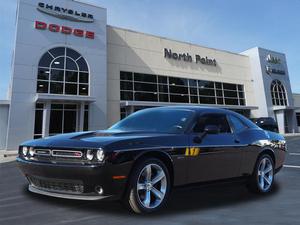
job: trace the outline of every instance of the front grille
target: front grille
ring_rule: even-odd
[[[81,158],[83,154],[82,153],[81,151],[77,151],[63,150],[52,150],[52,156],[61,157],[77,158]]]
[[[80,194],[84,192],[84,187],[82,182],[80,181],[72,181],[64,180],[52,179],[48,179],[30,176],[27,176],[28,179],[31,184],[36,187],[42,189],[50,191],[59,192],[67,192],[69,193]]]
[[[76,150],[70,149],[54,149],[40,148],[36,147],[38,148],[34,148],[34,155],[30,158],[31,160],[44,161],[64,162],[69,163],[67,162],[74,163],[81,163],[86,161],[86,159],[84,156],[84,150],[80,149]]]

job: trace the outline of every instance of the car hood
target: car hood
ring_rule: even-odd
[[[151,132],[135,131],[129,132],[104,130],[106,131],[101,131],[79,132],[74,133],[62,134],[54,136],[41,139],[37,139],[29,141],[22,143],[22,145],[27,146],[46,148],[103,148],[106,150],[119,150],[131,148],[142,148],[162,146],[162,143],[167,144],[172,140],[174,145],[174,136],[178,136],[178,134],[153,133]]]
[[[273,132],[271,131],[265,130],[265,131],[268,136],[270,140],[277,141],[283,141],[285,140],[284,136],[278,133]]]

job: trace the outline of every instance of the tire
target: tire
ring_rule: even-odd
[[[257,161],[252,175],[250,179],[249,180],[248,187],[250,191],[256,193],[260,194],[264,194],[270,192],[272,189],[274,181],[274,163],[272,158],[268,154],[264,154],[259,157]]]
[[[130,177],[129,184],[127,191],[124,197],[123,201],[128,208],[134,212],[139,214],[146,213],[151,213],[160,209],[164,207],[167,201],[170,191],[171,187],[169,171],[162,161],[158,159],[154,158],[149,158],[139,162],[133,169]]]

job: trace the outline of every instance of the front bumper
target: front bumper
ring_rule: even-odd
[[[93,195],[75,194],[70,194],[64,193],[54,192],[43,190],[34,186],[30,184],[29,183],[28,190],[34,193],[40,194],[53,197],[69,199],[80,200],[100,200],[108,198],[112,197],[111,196],[97,195]]]
[[[111,179],[116,171],[112,165],[98,164],[88,164],[90,165],[83,164],[43,162],[31,161],[18,157],[17,162],[19,167],[29,181],[29,190],[36,193],[50,196],[63,198],[85,200],[98,200],[106,198],[115,199],[121,198],[124,192],[126,185],[126,179],[118,180]],[[101,194],[95,190],[100,187],[104,190]],[[124,172],[125,170],[120,170]]]

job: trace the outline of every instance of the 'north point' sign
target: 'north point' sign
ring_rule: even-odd
[[[215,66],[217,65],[216,59],[211,59],[206,56],[207,57],[201,57],[200,55],[196,54],[195,55],[195,60],[193,60],[193,57],[188,53],[180,53],[172,52],[172,50],[170,49],[164,48],[164,57],[167,58],[176,60],[180,61],[191,62],[195,61],[197,63],[201,63],[206,65]]]

